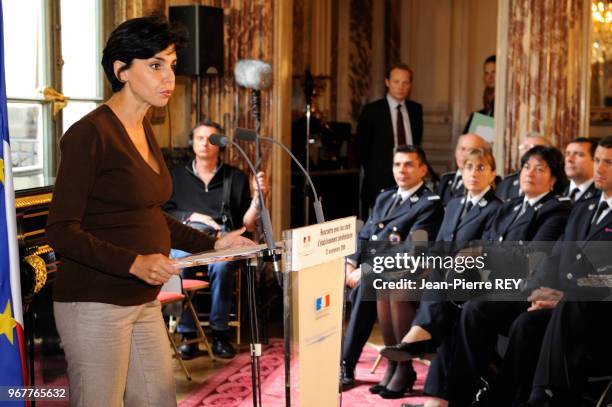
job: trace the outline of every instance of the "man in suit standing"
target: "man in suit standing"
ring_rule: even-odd
[[[508,175],[497,185],[496,191],[496,195],[504,201],[509,201],[515,198],[517,198],[523,195],[523,193],[520,189],[519,180],[520,168],[515,172]],[[523,140],[518,147],[520,157],[522,158],[524,154],[532,148],[539,145],[544,146],[550,146],[549,142],[546,138],[535,132],[530,132],[524,136]]]
[[[352,308],[343,346],[343,358],[344,370],[342,380],[343,389],[354,385],[354,371],[363,347],[367,341],[377,316],[375,301],[362,301],[363,289],[360,279],[361,247],[369,241],[383,241],[393,239],[406,240],[412,231],[421,230],[426,232],[429,240],[434,240],[444,215],[444,210],[439,198],[424,185],[423,179],[427,171],[424,151],[418,147],[405,145],[397,148],[393,160],[392,172],[396,181],[396,186],[380,193],[376,200],[372,213],[358,235],[357,253],[347,258],[346,271],[346,283],[351,290],[349,297],[352,304]]]
[[[490,150],[492,146],[484,139],[476,134],[463,134],[458,138],[455,150],[455,158],[457,169],[456,171],[448,172],[441,175],[438,187],[437,192],[445,206],[453,198],[464,196],[466,192],[463,182],[462,175],[462,169],[465,156],[470,150],[477,149]]]
[[[596,189],[593,180],[593,171],[594,156],[597,146],[597,140],[590,138],[576,138],[568,143],[565,150],[565,171],[570,183],[564,192],[564,195],[569,197],[574,202],[591,199],[596,193]]]
[[[385,82],[388,89],[386,97],[365,105],[362,110],[357,127],[357,143],[358,157],[363,170],[363,180],[361,190],[362,213],[364,220],[381,190],[395,186],[392,170],[393,151],[395,147],[406,145],[421,145],[423,130],[422,105],[407,99],[411,91],[413,80],[413,73],[410,67],[404,64],[398,64],[391,67],[386,75]]]

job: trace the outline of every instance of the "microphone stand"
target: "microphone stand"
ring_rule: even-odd
[[[259,134],[261,127],[261,116],[260,111],[261,91],[258,89],[251,89],[252,113],[257,134]],[[259,141],[257,141],[255,147],[255,163],[254,167],[256,171],[254,174],[257,178],[257,173],[261,168],[261,164],[262,160],[261,155],[261,147]],[[265,328],[265,315],[267,312],[262,302],[262,308],[264,308],[262,316],[263,339],[263,343],[268,344],[267,330]],[[268,231],[262,230],[262,224],[258,224],[257,229],[257,237],[258,241],[261,241],[262,233],[268,235]],[[263,292],[265,284],[265,277],[263,280],[260,275],[259,286],[259,291]],[[274,274],[278,284],[281,285],[280,277],[280,272],[275,269]],[[263,263],[260,263],[260,269],[263,269]],[[270,260],[264,257],[263,262]],[[256,298],[261,301],[261,295]],[[259,201],[263,202],[261,196]],[[273,261],[273,265],[277,263]],[[264,223],[263,218],[261,223]],[[264,216],[262,212],[262,217]]]
[[[254,120],[255,130],[258,135],[261,129],[260,110],[260,90],[256,89],[252,89],[252,112]],[[256,152],[255,167],[258,172],[261,165],[261,156],[260,143],[256,141]]]
[[[315,211],[316,219],[318,224],[325,222],[322,206],[321,202],[314,186],[314,184],[307,170],[302,165],[292,152],[282,143],[272,138],[259,135],[248,129],[237,128],[235,131],[235,135],[237,139],[247,141],[263,140],[277,145],[283,149],[288,154],[303,173],[312,191],[314,198],[313,206]],[[308,207],[306,209],[308,212]]]
[[[256,279],[257,259],[252,259],[248,262],[247,271],[247,296],[249,304],[249,317],[251,328],[251,341],[250,346],[251,358],[253,401],[254,407],[256,407],[258,399],[261,407],[261,388],[260,365],[260,359],[262,352],[258,322],[255,283]],[[272,261],[275,275],[279,280],[280,273],[279,256],[275,250],[276,247],[272,230],[269,213],[266,207],[261,186],[257,178],[255,168],[245,151],[236,143],[224,136],[214,135],[209,138],[211,144],[220,146],[230,144],[238,150],[243,157],[249,168],[255,177],[260,203],[260,213],[267,247],[263,257],[265,261]]]
[[[306,131],[305,150],[305,154],[306,168],[305,173],[309,174],[310,161],[309,152],[309,148],[311,133],[310,124],[311,126],[311,107],[310,103],[306,103]],[[306,185],[303,189],[304,203],[304,225],[309,225],[309,208],[310,200],[308,195]],[[317,197],[315,194],[315,201]]]

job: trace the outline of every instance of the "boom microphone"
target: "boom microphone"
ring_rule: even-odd
[[[245,59],[237,62],[234,71],[235,78],[238,85],[249,89],[258,90],[266,90],[270,88],[272,84],[272,69],[269,64],[258,60]]]
[[[318,225],[319,224],[325,222],[323,212],[322,205],[311,178],[299,161],[285,145],[278,141],[272,138],[257,135],[255,131],[249,129],[239,128],[235,128],[235,136],[238,140],[251,141],[263,140],[278,145],[290,156],[306,177],[306,179],[312,190],[314,197],[313,205]]]

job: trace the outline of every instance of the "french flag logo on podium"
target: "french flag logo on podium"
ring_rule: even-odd
[[[315,311],[318,313],[328,309],[330,306],[330,296],[331,295],[327,294],[326,295],[319,297],[316,298],[315,303]]]

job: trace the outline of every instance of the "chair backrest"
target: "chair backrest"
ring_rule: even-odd
[[[172,275],[169,280],[162,286],[161,291],[181,293],[182,292],[181,277],[178,275]]]

